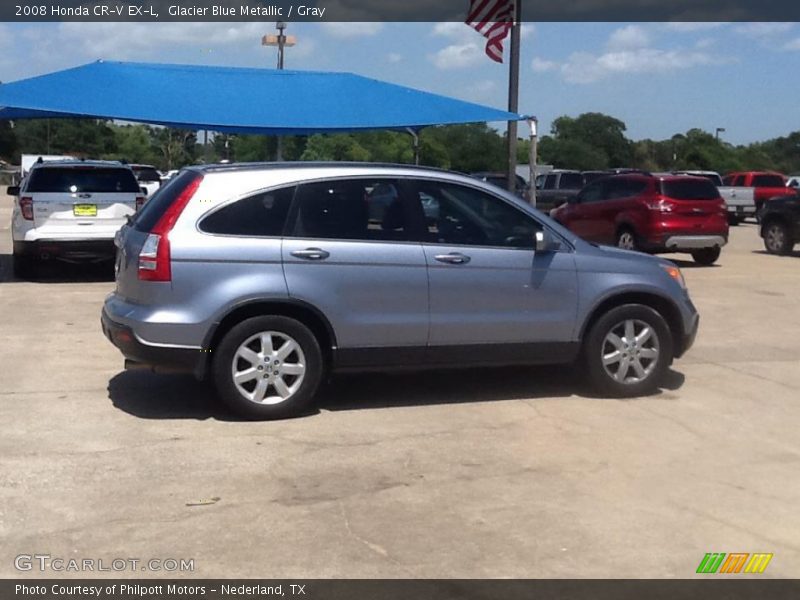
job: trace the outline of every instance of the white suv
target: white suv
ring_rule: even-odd
[[[118,162],[69,160],[71,161],[41,162],[34,165],[19,187],[8,187],[8,194],[15,197],[12,215],[12,228],[14,272],[18,278],[31,276],[37,261],[51,258],[71,262],[112,260],[115,253],[114,238],[118,230],[144,202],[145,198],[131,168]]]

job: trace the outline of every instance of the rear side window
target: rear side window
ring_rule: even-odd
[[[391,179],[351,179],[311,183],[297,186],[297,213],[292,235],[296,237],[304,237],[326,239],[366,240],[376,241],[409,240],[413,237],[409,230],[406,208],[401,196],[399,182]]]
[[[752,181],[752,187],[783,187],[785,184],[783,178],[779,175],[754,175]]]
[[[720,198],[719,192],[717,188],[711,181],[701,178],[688,178],[684,179],[668,180],[661,182],[661,193],[670,198],[680,200],[715,200]]]
[[[195,179],[202,177],[200,173],[188,170],[183,171],[173,178],[165,185],[160,187],[151,198],[136,215],[132,224],[136,230],[148,233],[152,230],[161,217],[169,207],[177,198],[185,188],[189,186]]]
[[[561,189],[567,189],[574,190],[579,189],[583,187],[583,176],[578,173],[564,173],[561,175],[560,186]]]
[[[250,197],[239,200],[212,213],[202,220],[199,227],[203,232],[226,235],[257,236],[278,236],[282,235],[291,203],[294,196],[295,187],[264,192]]]
[[[32,171],[26,191],[33,193],[135,193],[140,193],[140,188],[131,170],[123,168],[89,167],[63,167],[61,168],[39,168]]]
[[[134,172],[138,181],[143,182],[149,183],[154,182],[160,182],[160,175],[156,169],[152,168],[133,168]]]

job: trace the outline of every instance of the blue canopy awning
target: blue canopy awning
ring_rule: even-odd
[[[430,125],[517,120],[524,118],[516,114],[347,73],[300,71],[99,61],[71,69],[0,85],[0,119],[83,117],[125,120],[188,129],[205,129],[233,133],[304,134],[381,129],[419,129]]]

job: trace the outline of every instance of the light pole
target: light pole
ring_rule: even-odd
[[[726,132],[726,129],[721,127],[717,127],[715,131],[715,138],[718,142],[719,138],[719,134],[722,133]]]
[[[290,47],[296,45],[296,40],[295,36],[287,36],[284,32],[288,23],[279,21],[275,23],[278,31],[278,35],[269,34],[262,37],[262,46],[277,46],[278,50],[278,59],[277,66],[278,70],[284,70],[284,50],[286,46]],[[282,158],[282,138],[277,136],[276,160],[281,162]]]

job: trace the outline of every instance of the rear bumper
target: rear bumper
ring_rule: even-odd
[[[720,235],[674,235],[667,238],[664,242],[664,248],[668,250],[692,250],[708,248],[723,247],[727,242],[727,237]]]
[[[727,211],[729,215],[734,216],[754,216],[756,213],[756,208],[755,203],[751,205],[727,205]]]
[[[42,239],[35,241],[13,241],[13,251],[15,255],[41,259],[49,259],[53,258],[70,262],[93,262],[114,259],[116,250],[113,239],[79,240]]]
[[[125,356],[125,369],[147,369],[162,373],[190,373],[199,378],[204,377],[207,354],[200,349],[147,344],[137,337],[132,328],[112,320],[104,307],[101,314],[101,327],[106,338]]]

